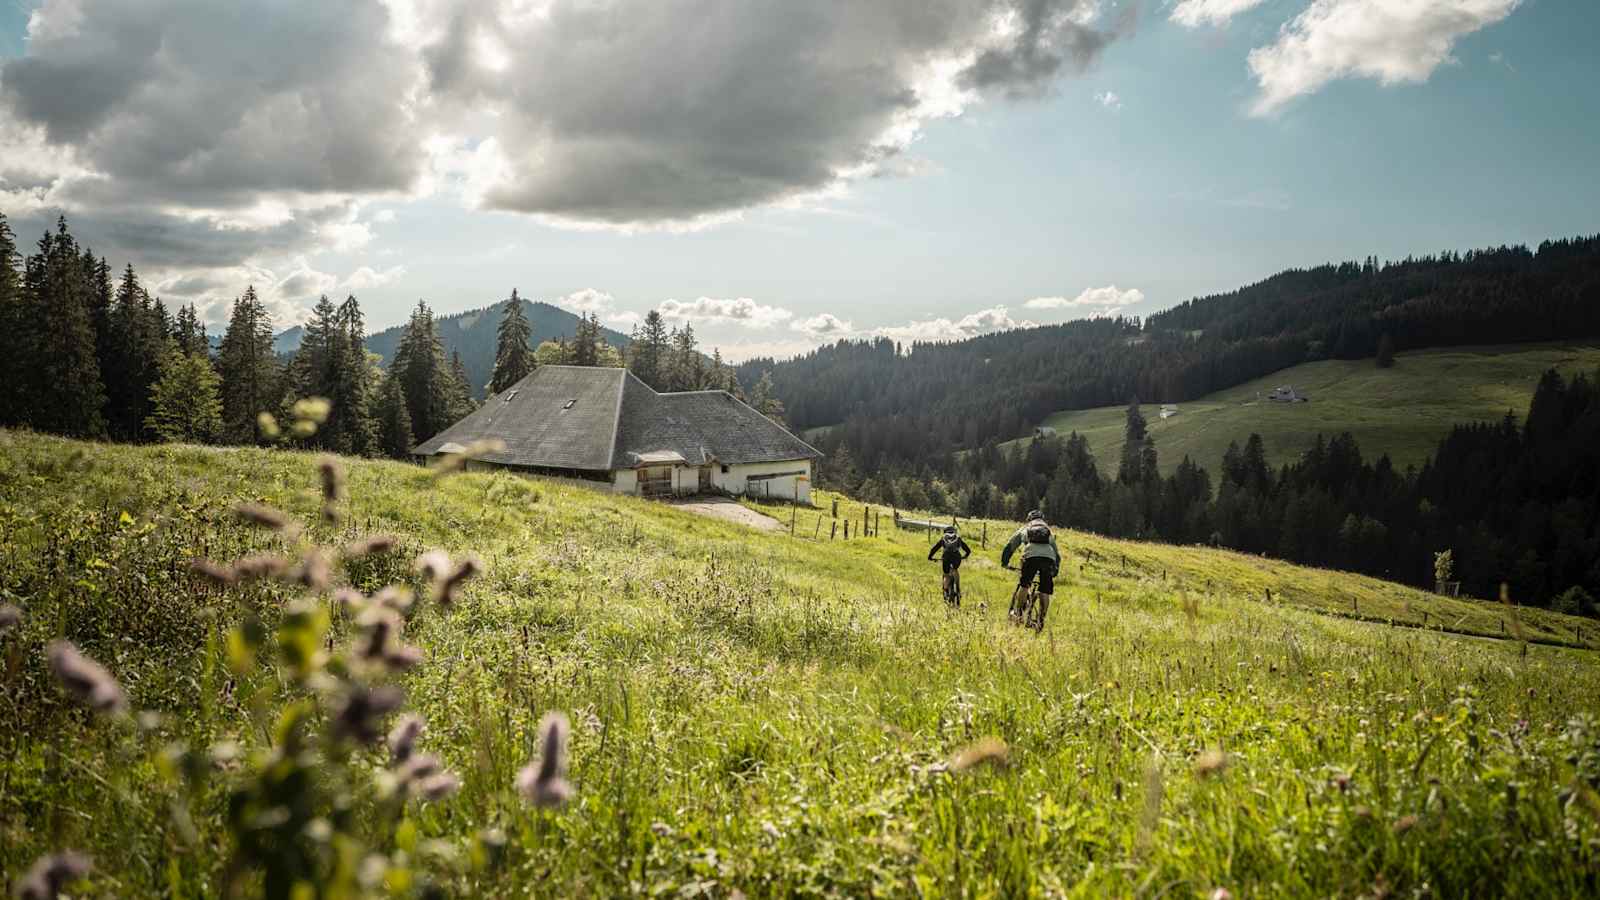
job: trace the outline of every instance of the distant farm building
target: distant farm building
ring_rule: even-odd
[[[1273,402],[1281,402],[1292,403],[1307,402],[1310,398],[1296,392],[1292,386],[1279,386],[1271,391],[1266,399]]]
[[[474,464],[608,484],[614,492],[658,497],[714,492],[809,501],[813,461],[822,455],[796,436],[725,391],[658,393],[623,368],[543,366],[501,393],[489,397],[480,408],[411,451],[422,457],[460,452],[478,441],[500,440],[506,449],[478,457]]]
[[[1047,426],[1040,426],[1036,428],[1035,435],[1036,438],[1042,438],[1055,436],[1058,432],[1055,428]]]
[[[1165,420],[1177,415],[1179,410],[1176,404],[1162,404],[1159,415],[1161,419]]]

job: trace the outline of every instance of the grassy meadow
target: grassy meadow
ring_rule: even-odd
[[[1304,364],[1180,405],[1178,415],[1162,421],[1159,403],[1146,403],[1143,410],[1158,448],[1162,472],[1169,475],[1185,455],[1214,471],[1231,440],[1242,444],[1252,432],[1261,434],[1269,463],[1274,467],[1296,460],[1317,437],[1350,430],[1369,459],[1387,452],[1398,468],[1421,464],[1454,425],[1502,418],[1508,411],[1525,416],[1540,375],[1552,366],[1567,375],[1600,368],[1600,345],[1592,342],[1433,349],[1398,354],[1392,369],[1378,369],[1371,360],[1327,360]],[[1116,472],[1124,436],[1125,406],[1058,412],[1040,423],[1064,435],[1076,430],[1086,438],[1102,472]],[[1309,403],[1288,404],[1256,400],[1283,384],[1311,398]]]
[[[1423,594],[1397,585],[1222,552],[1059,535],[1070,555],[1043,635],[1005,623],[1010,577],[996,563],[1005,523],[962,523],[977,553],[964,569],[965,605],[945,608],[927,534],[896,531],[884,510],[880,537],[828,540],[832,518],[817,509],[767,508],[796,533],[765,534],[654,504],[496,472],[438,478],[407,464],[351,461],[339,522],[323,521],[314,455],[268,450],[106,446],[0,431],[0,599],[23,609],[21,624],[0,635],[0,870],[9,888],[41,853],[72,847],[97,861],[73,897],[270,895],[274,884],[238,870],[240,828],[305,819],[304,833],[286,837],[310,863],[293,896],[356,896],[309,888],[317,874],[357,869],[383,855],[362,893],[379,896],[663,896],[1190,897],[1575,896],[1600,892],[1600,664],[1592,650],[1532,642],[1599,643],[1581,619]],[[276,760],[301,738],[274,710],[293,706],[313,729],[326,714],[294,669],[317,657],[336,673],[358,624],[328,598],[273,580],[221,587],[195,577],[187,562],[280,551],[288,538],[241,524],[231,510],[248,501],[289,511],[323,545],[392,533],[400,547],[338,567],[336,580],[368,593],[394,581],[418,585],[409,561],[428,548],[479,555],[485,568],[450,607],[426,602],[404,626],[426,661],[393,679],[428,725],[419,745],[459,777],[459,789],[441,798],[316,808],[317,780],[239,827],[245,760]],[[87,714],[53,683],[43,648],[63,636],[108,668],[143,715],[120,720]],[[552,709],[570,717],[572,800],[560,809],[535,809],[514,788],[518,770],[538,753],[537,722]],[[336,770],[352,784],[383,781],[389,764],[380,750],[355,749]],[[280,640],[261,644],[259,666],[240,666],[240,638],[257,620]],[[201,749],[205,777],[174,777],[178,748]],[[327,638],[293,638],[316,609]],[[844,499],[839,511],[859,524],[862,507]]]

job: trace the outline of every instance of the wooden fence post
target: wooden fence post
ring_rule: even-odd
[[[986,549],[987,539],[987,521],[984,521],[982,526],[981,549]]]
[[[850,537],[850,520],[846,519],[844,522],[843,539],[848,541]]]
[[[818,539],[820,535],[820,527],[823,518],[820,512],[818,517],[816,527],[814,531],[814,540]]]
[[[797,503],[791,507],[791,536],[795,535],[795,529],[796,525],[798,504]]]
[[[835,540],[837,536],[838,522],[834,521],[831,525],[830,530],[830,541]]]
[[[836,496],[832,502],[832,517],[836,519],[838,518],[838,500]]]

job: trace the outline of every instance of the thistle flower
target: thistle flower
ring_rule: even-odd
[[[340,704],[333,718],[333,730],[336,736],[350,739],[369,745],[378,742],[382,736],[379,730],[382,719],[399,708],[404,703],[404,694],[399,688],[392,686],[382,686],[375,688],[356,687],[352,689]]]
[[[991,736],[982,738],[958,751],[950,760],[949,769],[956,771],[964,771],[984,764],[988,764],[1003,768],[1009,763],[1009,750],[1005,742],[996,737]]]
[[[392,611],[381,607],[373,607],[362,614],[357,626],[365,630],[366,635],[356,649],[358,657],[367,661],[381,660],[388,649],[391,638],[397,634],[402,626],[399,616]]]
[[[404,763],[412,757],[416,741],[425,729],[425,722],[420,716],[410,715],[403,718],[390,732],[387,738],[387,745],[394,763]]]
[[[347,560],[363,558],[367,556],[389,552],[399,545],[399,539],[391,535],[373,535],[352,542],[344,547],[341,553],[342,558]]]
[[[20,624],[23,617],[21,609],[11,604],[5,603],[0,603],[0,634],[3,634]]]
[[[566,715],[558,711],[550,711],[542,718],[539,727],[541,734],[541,754],[537,762],[531,762],[517,774],[516,788],[528,801],[541,808],[553,808],[563,806],[570,798],[574,790],[565,778],[567,767],[567,745],[570,728]]]
[[[276,531],[283,532],[289,531],[293,524],[292,519],[286,514],[274,508],[261,504],[250,503],[238,505],[235,509],[235,514],[242,520],[248,523]]]
[[[404,645],[397,645],[387,649],[382,658],[382,662],[389,668],[400,671],[412,669],[421,663],[425,657],[424,651],[417,647]]]
[[[430,802],[436,802],[444,799],[456,793],[462,785],[459,778],[452,774],[442,772],[413,783],[412,787],[415,792],[424,799]]]
[[[1230,759],[1226,752],[1214,749],[1203,752],[1195,761],[1194,768],[1196,775],[1202,778],[1209,778],[1221,775],[1229,765]]]
[[[342,499],[345,480],[345,474],[337,459],[331,456],[321,456],[317,462],[324,503],[335,503]]]
[[[312,549],[305,553],[300,564],[291,576],[292,581],[315,591],[321,591],[327,588],[332,578],[331,566],[326,557],[318,550]]]
[[[91,859],[72,850],[44,856],[37,860],[18,884],[16,891],[19,900],[55,900],[68,884],[86,877],[92,869]]]
[[[396,775],[402,783],[407,784],[433,776],[443,771],[442,762],[434,755],[417,755],[410,758],[396,769]]]
[[[189,566],[191,571],[223,586],[232,585],[238,581],[239,575],[233,568],[202,558],[190,559]]]
[[[436,582],[444,578],[451,569],[451,563],[449,557],[444,551],[435,549],[426,552],[419,556],[415,563],[415,569],[427,579]]]
[[[67,691],[92,709],[100,712],[120,715],[127,710],[128,702],[122,687],[105,668],[85,656],[70,641],[58,640],[49,645],[47,653],[51,669]]]
[[[403,616],[408,614],[414,605],[415,599],[414,595],[410,589],[402,586],[391,585],[381,590],[371,598],[371,604],[394,610]]]

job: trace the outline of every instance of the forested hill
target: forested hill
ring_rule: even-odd
[[[799,428],[844,425],[829,434],[828,445],[848,444],[859,461],[937,464],[949,451],[1020,436],[1050,412],[1126,403],[1134,395],[1148,402],[1184,402],[1300,363],[1327,358],[1371,358],[1386,341],[1397,350],[1600,336],[1600,240],[1599,236],[1545,242],[1534,251],[1518,245],[1381,263],[1374,259],[1286,271],[1230,293],[1195,299],[1146,319],[1098,320],[1012,331],[949,344],[898,345],[885,339],[839,343],[790,361],[752,360],[737,372],[742,383],[752,383],[768,370],[791,424]]]
[[[488,307],[435,318],[435,324],[447,357],[456,352],[460,353],[476,398],[484,396],[483,387],[492,376],[496,347],[496,330],[504,311],[504,301]],[[548,303],[523,299],[524,312],[532,329],[530,343],[536,347],[544,341],[570,340],[576,332],[579,320],[577,315]],[[402,324],[371,335],[366,340],[366,347],[383,358],[384,367],[392,358],[406,327]],[[298,350],[304,334],[304,326],[297,325],[277,334],[273,341],[273,351],[280,356],[290,356]],[[629,344],[628,336],[602,327],[602,335],[606,342],[621,350]],[[219,333],[209,337],[214,350],[220,345],[221,337]]]
[[[459,352],[476,397],[483,397],[482,386],[488,384],[493,374],[498,326],[504,313],[504,301],[492,306],[453,315],[437,317],[434,321],[446,355]],[[524,300],[523,308],[532,330],[530,344],[536,348],[542,342],[573,338],[580,320],[577,315],[548,303]],[[392,359],[405,328],[404,324],[370,335],[366,341],[367,349],[383,357],[385,364]],[[620,349],[627,346],[630,338],[618,332],[603,327],[600,332],[606,342]]]

